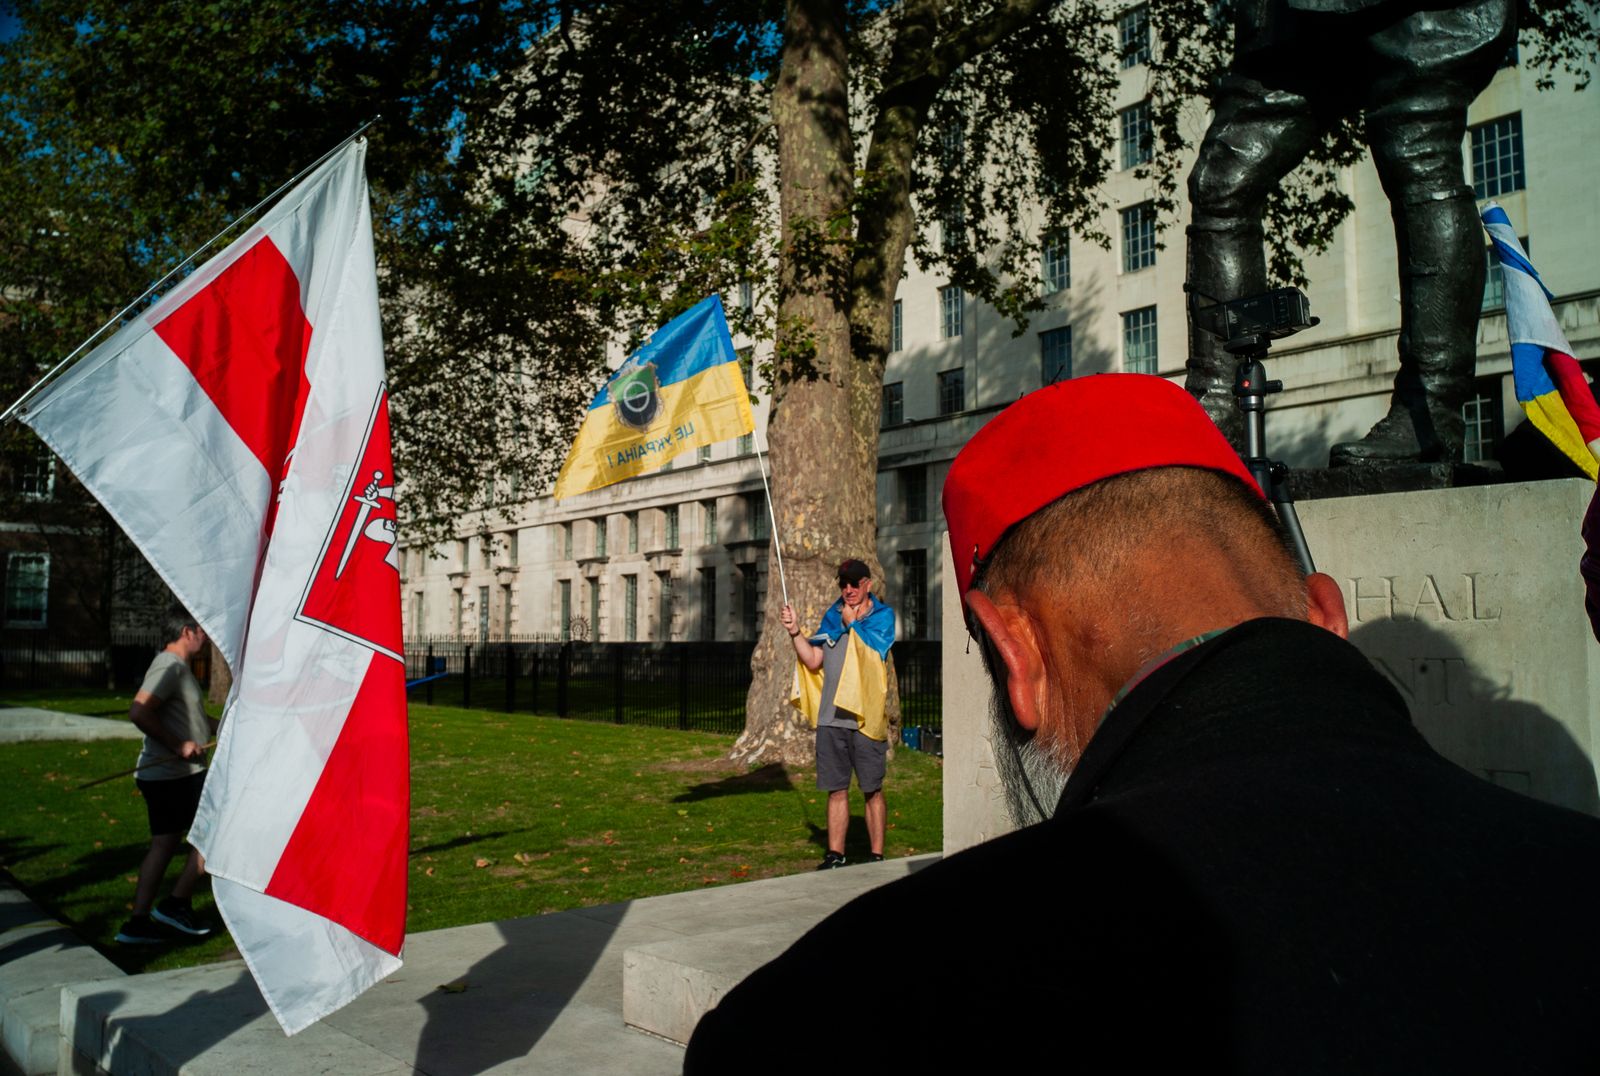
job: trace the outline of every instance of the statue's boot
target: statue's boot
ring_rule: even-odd
[[[1396,96],[1367,113],[1367,139],[1392,209],[1397,245],[1401,310],[1399,365],[1388,413],[1361,441],[1334,445],[1329,459],[1332,465],[1406,462],[1460,462],[1465,422],[1460,411],[1471,395],[1475,358],[1477,321],[1485,275],[1484,242],[1472,190],[1461,182],[1460,146],[1465,135],[1465,105],[1458,88],[1433,88]]]

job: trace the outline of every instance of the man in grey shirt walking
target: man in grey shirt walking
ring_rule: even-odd
[[[203,692],[189,664],[206,647],[206,633],[181,608],[168,616],[163,625],[164,647],[154,658],[130,707],[130,718],[145,735],[135,781],[147,807],[152,841],[138,873],[132,917],[120,928],[115,940],[126,945],[161,944],[173,937],[155,924],[195,937],[210,934],[210,928],[195,923],[190,900],[204,869],[199,852],[191,846],[170,896],[156,905],[155,896],[168,866],[183,845],[198,808],[205,775],[204,751],[216,728],[203,709]]]

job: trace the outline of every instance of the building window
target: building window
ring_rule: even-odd
[[[594,521],[594,556],[603,557],[607,556],[608,532],[607,520],[603,517]]]
[[[906,550],[899,554],[901,574],[901,610],[906,638],[921,639],[927,637],[927,576],[926,555],[924,550]]]
[[[716,637],[716,616],[717,612],[716,571],[714,567],[701,568],[701,627],[700,636],[703,641],[713,641]]]
[[[717,501],[706,501],[702,503],[704,523],[703,533],[705,545],[715,545],[719,542],[718,510]]]
[[[751,540],[766,540],[770,534],[770,523],[766,495],[762,491],[744,495],[749,532]]]
[[[964,375],[964,367],[940,372],[938,376],[939,411],[940,416],[950,415],[965,410]]]
[[[1047,236],[1042,246],[1042,258],[1041,271],[1042,291],[1046,294],[1051,294],[1067,289],[1070,285],[1070,262],[1068,241],[1066,235]]]
[[[624,640],[630,642],[637,641],[637,621],[638,577],[634,575],[624,575],[623,579],[624,585]]]
[[[658,641],[670,641],[672,637],[672,627],[674,604],[674,582],[670,573],[657,573],[658,585]]]
[[[477,601],[478,625],[478,638],[480,642],[488,642],[490,629],[490,589],[487,585],[478,587]]]
[[[1520,114],[1513,114],[1472,127],[1470,131],[1473,189],[1476,198],[1482,200],[1524,189],[1526,184]]]
[[[943,127],[940,137],[940,162],[945,172],[952,172],[959,170],[964,165],[964,128],[960,119],[948,123]]]
[[[519,564],[519,538],[520,532],[514,530],[505,532],[508,564],[513,567]]]
[[[451,618],[449,634],[460,639],[464,614],[464,602],[462,589],[453,588],[451,594]]]
[[[571,522],[561,524],[561,541],[562,555],[564,559],[573,559],[573,526]]]
[[[413,599],[411,607],[412,619],[412,638],[422,638],[426,630],[425,605],[425,592],[421,590],[413,591]]]
[[[54,456],[46,445],[38,444],[34,453],[21,461],[17,474],[17,491],[22,498],[34,500],[49,500],[53,494],[54,478]]]
[[[885,428],[896,426],[904,422],[903,399],[903,382],[887,383],[882,388],[882,412],[881,425]]]
[[[712,455],[712,449],[710,445],[698,447],[697,454],[698,463],[707,463],[711,461]]]
[[[1501,378],[1487,377],[1478,380],[1474,386],[1473,395],[1463,406],[1462,413],[1464,421],[1463,458],[1466,463],[1477,463],[1497,458],[1497,448],[1501,435],[1500,425],[1501,407]]]
[[[741,281],[738,290],[738,306],[741,311],[749,312],[754,308],[753,291],[753,283],[749,281]]]
[[[743,639],[754,641],[759,638],[760,612],[760,574],[756,564],[750,563],[741,567],[741,618]]]
[[[600,601],[601,593],[601,581],[597,578],[588,581],[588,605],[589,639],[595,641],[602,641]]]
[[[891,328],[889,352],[897,352],[903,349],[903,314],[902,303],[901,299],[895,299],[892,308]]]
[[[514,601],[512,588],[508,583],[501,587],[502,603],[501,638],[510,640],[512,635]]]
[[[1072,378],[1072,332],[1070,327],[1064,327],[1039,333],[1042,377],[1042,383],[1046,385]]]
[[[637,512],[626,513],[627,541],[627,552],[635,555],[639,550],[639,516]]]
[[[1148,101],[1142,101],[1120,112],[1121,156],[1121,167],[1125,170],[1149,162],[1153,154],[1153,139],[1151,109]]]
[[[469,556],[469,543],[467,539],[457,539],[456,544],[455,564],[460,571],[465,571],[470,567]]]
[[[9,628],[45,628],[47,623],[49,571],[50,557],[48,553],[33,553],[13,552],[7,556],[5,588],[5,626]]]
[[[487,569],[492,567],[494,547],[494,539],[488,534],[478,536],[481,567]]]
[[[1155,374],[1158,368],[1156,307],[1150,306],[1123,313],[1123,368],[1125,372]]]
[[[754,453],[754,437],[753,433],[747,433],[739,436],[736,441],[736,453],[742,456]]]
[[[665,541],[665,549],[680,549],[679,507],[674,505],[663,508]]]
[[[943,338],[948,339],[960,337],[963,331],[963,291],[959,286],[952,285],[940,288],[941,327]]]
[[[747,391],[753,387],[753,354],[754,348],[749,346],[735,350],[742,378]]]
[[[1155,215],[1153,206],[1148,202],[1121,211],[1123,267],[1126,273],[1155,265],[1156,260]]]
[[[1503,309],[1505,305],[1505,285],[1504,268],[1492,244],[1486,250],[1487,269],[1485,279],[1485,286],[1480,309],[1484,311]],[[1529,240],[1525,237],[1518,237],[1525,254],[1529,249]]]
[[[1143,4],[1125,11],[1118,21],[1120,68],[1125,69],[1150,62],[1151,57],[1149,19],[1148,8]]]
[[[898,468],[902,516],[905,523],[922,523],[927,521],[927,478],[925,465]]]
[[[965,218],[964,209],[958,205],[950,208],[941,221],[941,252],[948,254],[960,248],[959,240],[965,229]]]

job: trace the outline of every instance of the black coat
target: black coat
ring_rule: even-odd
[[[1600,821],[1495,787],[1437,756],[1412,727],[1402,699],[1355,648],[1319,628],[1293,621],[1257,620],[1177,657],[1136,687],[1095,734],[1052,819],[976,847],[854,900],[740,985],[698,1027],[685,1060],[689,1073],[818,1069],[879,1073],[984,1062],[984,1071],[1057,1070],[1305,1072],[1589,1072],[1600,1068]]]

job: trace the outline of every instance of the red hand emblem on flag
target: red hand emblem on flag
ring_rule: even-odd
[[[396,515],[386,392],[380,391],[362,450],[301,605],[297,619],[317,625],[399,661],[404,661],[399,606],[398,548],[396,544]]]

